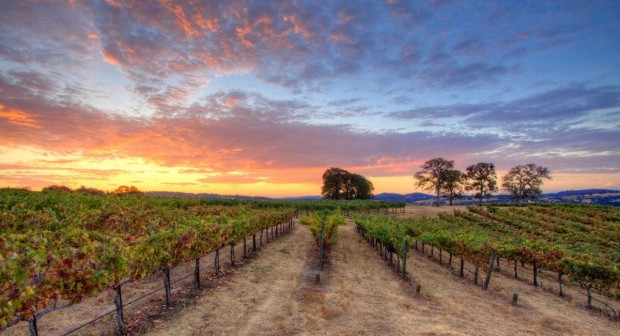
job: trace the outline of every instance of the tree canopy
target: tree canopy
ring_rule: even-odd
[[[466,189],[469,190],[475,191],[473,198],[479,199],[479,204],[482,205],[483,198],[491,196],[493,192],[497,192],[497,178],[494,164],[490,163],[480,162],[474,165],[471,165],[466,168],[466,174],[468,181]]]
[[[445,173],[444,183],[441,190],[442,196],[448,200],[451,207],[454,199],[462,198],[466,180],[466,175],[459,170],[455,169],[448,169]]]
[[[368,179],[358,174],[352,173],[340,168],[333,167],[326,170],[323,175],[323,184],[321,192],[324,199],[348,200],[357,199],[368,199],[373,197],[374,186]]]
[[[122,185],[124,186],[119,186],[119,187],[115,189],[113,193],[118,195],[133,194],[141,195],[142,193],[137,187],[133,186],[128,186]]]
[[[66,186],[62,185],[52,185],[42,188],[42,192],[51,191],[60,192],[64,192],[68,193],[72,192],[72,189]]]
[[[447,172],[454,168],[454,161],[448,160],[439,157],[427,161],[421,166],[422,170],[416,173],[414,177],[417,186],[429,191],[435,191],[436,195],[436,207],[439,203],[442,189],[444,186],[448,177]]]
[[[504,176],[502,185],[503,189],[510,193],[511,197],[517,200],[518,204],[522,204],[524,200],[531,199],[536,199],[542,192],[540,187],[543,183],[543,179],[551,179],[549,168],[538,166],[532,163],[524,165],[521,165],[511,168],[507,175]]]

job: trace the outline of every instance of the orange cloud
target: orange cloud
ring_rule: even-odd
[[[313,36],[314,35],[311,29],[308,28],[305,23],[296,16],[291,14],[292,15],[287,15],[283,17],[284,21],[286,22],[290,22],[293,26],[293,31],[298,34],[301,34],[306,40],[310,40]]]
[[[248,48],[252,48],[256,45],[245,37],[252,33],[252,29],[247,20],[243,21],[243,26],[239,26],[235,28],[236,34],[240,41],[242,45]]]
[[[201,12],[197,11],[192,17],[195,23],[204,30],[208,30],[213,33],[219,32],[220,28],[220,20],[216,18],[205,18]]]
[[[118,58],[111,54],[107,52],[103,51],[101,51],[102,56],[104,61],[110,64],[115,65],[117,66],[121,64],[120,60]]]
[[[179,27],[185,32],[186,36],[191,37],[196,37],[201,35],[200,32],[193,27],[191,22],[188,19],[185,14],[185,12],[182,6],[178,4],[174,4],[169,0],[165,0],[160,2],[164,7],[166,9],[172,13],[176,19],[176,23],[178,27]]]
[[[0,105],[0,119],[4,119],[10,123],[16,125],[29,127],[34,128],[41,128],[37,124],[35,120],[26,112],[15,109],[6,108],[2,105]]]

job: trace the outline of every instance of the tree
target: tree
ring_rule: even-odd
[[[137,187],[133,186],[126,186],[122,185],[124,186],[120,186],[116,189],[115,189],[113,193],[118,195],[133,194],[141,195],[142,193]]]
[[[50,191],[63,192],[69,193],[73,190],[72,189],[66,186],[62,185],[52,185],[44,188],[42,188],[42,192]]]
[[[421,166],[422,170],[416,173],[414,177],[416,180],[416,186],[417,186],[429,191],[435,191],[436,195],[436,200],[435,205],[438,206],[442,189],[445,183],[447,177],[446,172],[454,168],[454,161],[450,161],[439,157],[427,161]]]
[[[466,188],[466,190],[475,190],[474,198],[479,199],[479,205],[482,205],[483,198],[491,196],[493,192],[498,191],[497,184],[497,178],[495,168],[493,163],[480,162],[474,165],[471,165],[466,168],[466,174],[468,181]]]
[[[503,189],[509,192],[511,197],[517,200],[518,204],[521,205],[525,199],[536,199],[542,192],[540,187],[543,183],[543,179],[551,179],[549,169],[545,167],[540,167],[534,164],[530,163],[531,164],[521,165],[511,168],[507,175],[503,177]]]
[[[372,193],[374,189],[372,182],[371,182],[361,175],[352,173],[340,168],[333,168],[327,169],[323,175],[323,184],[321,193],[324,199],[344,199],[348,200],[355,199],[368,199],[374,197]]]
[[[465,185],[466,179],[466,175],[459,170],[454,169],[450,169],[445,172],[445,177],[444,184],[442,187],[442,196],[448,200],[451,207],[452,205],[453,199],[457,199],[462,197]]]
[[[99,195],[104,195],[105,193],[104,191],[94,188],[90,188],[85,186],[81,186],[81,187],[75,190],[75,192],[84,194]]]

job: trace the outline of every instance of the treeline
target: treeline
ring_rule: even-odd
[[[481,206],[484,199],[490,197],[499,190],[496,171],[493,163],[487,162],[481,162],[468,166],[464,172],[454,168],[454,161],[438,157],[427,161],[421,166],[422,170],[417,172],[414,176],[417,186],[435,193],[436,198],[435,205],[439,205],[440,198],[445,198],[451,206],[454,199],[462,198],[464,191],[472,191],[474,198],[479,200]],[[531,164],[519,165],[510,169],[508,173],[502,178],[502,189],[508,192],[510,197],[521,204],[526,200],[538,198],[542,193],[541,187],[545,179],[551,179],[550,172],[548,168]]]

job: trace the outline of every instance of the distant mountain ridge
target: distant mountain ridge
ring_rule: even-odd
[[[569,190],[544,194],[540,197],[539,202],[544,203],[569,203],[592,204],[620,206],[620,190],[602,189],[585,189],[583,190]],[[291,197],[273,198],[258,196],[230,195],[224,195],[209,193],[201,193],[197,194],[180,192],[155,191],[144,194],[151,195],[203,198],[228,198],[246,200],[321,200],[322,196],[305,196]],[[423,193],[416,192],[408,194],[388,193],[381,193],[374,196],[373,200],[377,201],[396,202],[404,202],[408,204],[429,205],[433,203],[435,196]],[[499,194],[484,201],[484,203],[505,203],[513,201],[506,195]],[[453,205],[468,205],[477,204],[478,201],[468,194],[462,198],[454,201]],[[441,204],[447,204],[443,198]]]
[[[218,198],[229,199],[252,200],[272,200],[272,198],[257,196],[232,195],[225,195],[209,193],[197,193],[199,194],[192,193],[180,192],[158,191],[150,191],[143,194],[150,195],[162,196],[177,197],[202,198]]]

